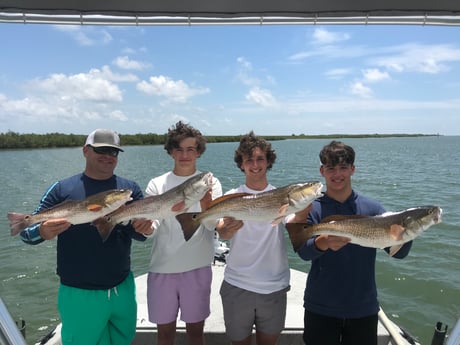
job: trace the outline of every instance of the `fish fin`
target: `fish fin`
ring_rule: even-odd
[[[403,245],[404,244],[399,244],[401,245],[395,245],[391,247],[390,247],[389,251],[389,255],[392,256],[393,256],[400,250]]]
[[[254,194],[246,193],[232,193],[234,194],[229,194],[221,196],[211,201],[209,205],[208,204],[208,209],[217,204],[218,204],[223,201],[230,199],[238,198],[246,196],[251,196]]]
[[[97,212],[103,209],[103,206],[98,204],[89,204],[86,208],[88,209],[86,210],[93,212]]]
[[[279,208],[278,213],[281,216],[285,216],[286,214],[287,209],[289,208],[289,204],[287,203],[285,204],[284,204]]]
[[[275,226],[281,223],[284,218],[284,216],[281,216],[276,218],[272,221],[271,225],[274,226]]]
[[[8,212],[7,216],[10,222],[10,230],[11,236],[14,236],[18,234],[23,230],[29,225],[27,221],[27,219],[28,215],[19,213],[12,212]]]
[[[291,243],[295,252],[297,252],[311,236],[308,235],[308,229],[310,225],[303,223],[286,223],[285,225],[286,229],[288,232]]]
[[[402,240],[403,239],[402,234],[404,233],[405,229],[401,225],[397,224],[392,224],[390,227],[389,235],[393,240],[398,241]]]
[[[106,216],[104,216],[92,221],[92,225],[96,227],[103,242],[105,242],[108,238],[113,230],[115,226],[110,220],[110,218]]]
[[[197,215],[201,214],[199,213],[181,213],[183,214],[176,215],[176,218],[180,224],[183,231],[185,241],[188,241],[193,235],[198,228],[200,224],[200,222],[196,220]]]
[[[281,223],[284,218],[286,214],[286,212],[289,206],[289,204],[284,204],[279,208],[278,213],[278,217],[275,218],[271,223],[272,226],[275,226]]]
[[[171,207],[171,211],[174,212],[180,212],[186,210],[186,204],[184,200],[182,200],[178,202]]]

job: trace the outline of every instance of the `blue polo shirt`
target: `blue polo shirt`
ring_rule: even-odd
[[[109,289],[121,283],[129,275],[131,264],[130,258],[132,238],[143,241],[146,239],[143,235],[136,233],[131,225],[117,225],[104,243],[96,228],[89,223],[72,225],[72,226],[57,237],[57,273],[62,284],[83,289]],[[143,195],[141,190],[137,183],[114,175],[106,180],[95,180],[90,178],[82,173],[56,182],[46,191],[34,213],[47,209],[66,200],[82,200],[97,193],[112,189],[131,189],[133,200],[142,199]],[[20,235],[24,242],[30,244],[37,244],[44,241],[39,234],[39,223],[23,230]]]

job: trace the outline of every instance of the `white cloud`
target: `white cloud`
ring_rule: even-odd
[[[329,31],[323,28],[316,28],[313,33],[312,35],[313,41],[313,43],[321,45],[326,45],[333,44],[339,42],[345,41],[350,39],[350,35],[346,33]]]
[[[237,59],[238,69],[236,75],[237,80],[247,86],[255,86],[260,84],[260,83],[259,79],[253,76],[252,75],[253,71],[252,73],[253,68],[251,62],[250,62],[246,59],[243,57],[238,57]]]
[[[104,68],[102,70],[94,69],[87,73],[81,73],[72,75],[58,74],[52,74],[43,79],[37,78],[24,83],[24,88],[27,94],[25,97],[15,99],[0,95],[0,116],[7,114],[14,117],[14,121],[33,127],[39,124],[51,122],[56,124],[84,123],[89,120],[100,120],[107,117],[119,121],[127,121],[127,117],[122,110],[113,109],[113,104],[121,102],[123,98],[122,92],[117,85],[107,79],[108,70]]]
[[[252,65],[248,60],[243,57],[238,57],[237,60],[238,64],[243,68],[246,70],[252,70]]]
[[[122,74],[113,72],[110,68],[109,66],[104,66],[100,69],[91,69],[89,73],[102,79],[104,79],[115,82],[135,82],[139,80],[139,78],[134,74],[128,73]]]
[[[350,92],[353,94],[362,98],[368,98],[372,97],[373,93],[371,89],[363,84],[362,82],[354,82],[350,87]]]
[[[122,93],[118,86],[108,80],[101,78],[99,72],[91,72],[89,73],[81,73],[72,75],[58,74],[53,74],[45,79],[36,79],[28,82],[28,86],[29,90],[44,94],[48,97],[57,98],[64,100],[108,101],[111,102],[122,102]]]
[[[128,56],[121,56],[116,58],[113,62],[114,65],[122,69],[133,70],[143,70],[150,67],[150,64],[130,59]]]
[[[363,76],[365,82],[371,82],[369,83],[378,82],[390,79],[390,77],[388,73],[387,72],[383,72],[378,69],[373,68],[375,69],[367,69],[362,71]]]
[[[446,63],[460,61],[460,49],[449,45],[431,45],[407,44],[398,46],[390,47],[381,52],[381,56],[374,58],[373,62],[375,65],[399,72],[413,72],[435,74],[448,71],[450,68]]]
[[[264,107],[271,107],[276,105],[276,100],[273,96],[269,90],[262,89],[257,87],[253,87],[246,96],[246,99]]]
[[[128,121],[128,117],[121,111],[119,110],[115,110],[109,113],[109,117],[112,119],[117,120],[124,122]]]
[[[160,75],[161,76],[154,76],[149,78],[149,81],[142,81],[137,84],[137,89],[149,95],[154,95],[164,97],[170,101],[180,103],[184,103],[190,98],[196,95],[209,93],[210,92],[208,88],[192,88],[188,84],[181,80],[175,81],[168,77]]]
[[[351,73],[351,69],[345,68],[338,68],[330,70],[329,70],[325,72],[326,77],[330,78],[331,79],[340,79]]]
[[[16,121],[29,123],[29,125],[35,123],[39,124],[50,121],[57,122],[68,122],[101,119],[103,113],[95,109],[97,107],[85,107],[83,103],[68,101],[68,100],[33,97],[28,97],[21,99],[10,99],[2,103],[0,107],[0,113],[10,114],[14,114]]]

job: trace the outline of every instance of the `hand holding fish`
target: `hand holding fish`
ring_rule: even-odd
[[[114,189],[98,193],[90,196],[83,200],[66,200],[48,209],[42,209],[39,213],[31,214],[25,214],[13,212],[9,212],[7,216],[10,222],[10,228],[12,236],[18,235],[25,228],[34,224],[42,223],[41,228],[44,222],[51,220],[58,220],[62,223],[62,219],[74,225],[88,223],[117,209],[128,201],[132,200],[131,195],[132,191],[128,189]],[[52,236],[52,229],[49,234],[46,227],[52,223],[45,225],[45,236]],[[60,228],[61,232],[66,229]],[[105,234],[100,234],[104,238]],[[59,230],[54,229],[56,233]]]
[[[348,237],[349,242],[366,247],[377,248],[390,248],[389,255],[394,256],[403,244],[415,239],[424,231],[432,226],[441,222],[442,210],[439,206],[431,205],[411,208],[397,212],[387,212],[381,215],[374,216],[352,215],[343,215],[331,216],[324,219],[318,224],[305,224],[287,223],[286,226],[294,251],[298,251],[309,238],[317,236],[318,241],[314,242],[320,250],[327,250],[327,248],[338,250],[341,247],[339,238],[343,239]],[[337,238],[331,238],[333,234]]]
[[[315,240],[315,245],[319,250],[324,251],[330,249],[333,251],[337,251],[343,247],[351,241],[351,239],[346,237],[330,235],[319,235]]]
[[[321,196],[322,183],[315,181],[309,182],[295,183],[257,194],[239,193],[227,194],[212,201],[211,205],[205,210],[201,212],[189,213],[183,213],[175,216],[182,226],[185,240],[189,240],[200,225],[203,225],[208,228],[214,228],[214,224],[220,219],[226,217],[232,217],[236,219],[248,221],[268,221],[275,225],[279,224],[287,215],[304,210],[315,199]]]
[[[144,198],[118,208],[115,211],[97,219],[92,222],[99,232],[106,234],[106,239],[116,225],[130,220],[139,219],[150,219],[161,220],[186,211],[192,205],[202,199],[212,186],[212,173],[208,172],[206,173],[201,173],[190,178],[181,184],[169,190],[162,194],[154,195],[149,195]]]
[[[139,218],[141,219],[133,219],[131,223],[135,231],[145,236],[149,236],[153,234],[154,229],[153,228],[153,220],[144,218]]]
[[[200,201],[201,210],[203,211],[209,208],[211,204],[212,200],[212,188],[208,190]]]
[[[47,220],[41,223],[39,229],[40,235],[43,239],[47,240],[51,240],[52,239],[69,228],[72,224],[66,220],[68,219],[62,218],[56,218],[58,219],[53,219]]]
[[[222,239],[227,240],[231,239],[234,235],[244,224],[243,220],[238,220],[232,217],[224,217],[219,223],[216,227],[217,232],[219,233],[219,237]]]

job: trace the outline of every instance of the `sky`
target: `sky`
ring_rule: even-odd
[[[0,31],[0,133],[62,133],[87,134],[97,128],[110,128],[122,134],[152,133],[163,134],[179,120],[190,124],[206,135],[239,135],[253,130],[258,135],[385,134],[427,134],[460,135],[460,27],[409,25],[273,25],[183,26],[112,26],[29,24],[1,23]]]

